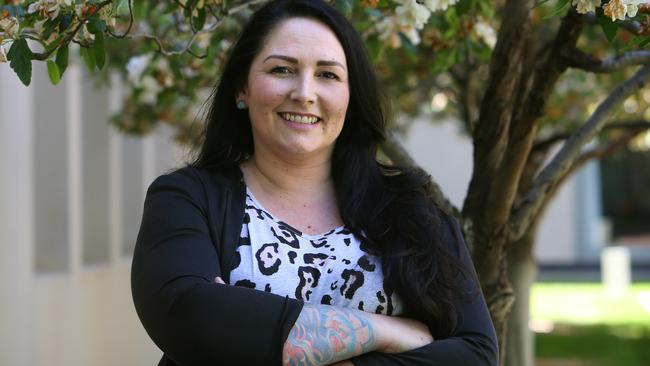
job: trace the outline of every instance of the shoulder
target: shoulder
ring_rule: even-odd
[[[210,170],[189,165],[164,174],[156,178],[151,185],[149,189],[164,186],[176,186],[180,188],[198,189],[202,187],[213,186],[213,187],[222,186],[227,186],[235,184],[241,180],[241,172],[237,166],[231,166],[216,170]]]
[[[241,177],[241,173],[236,165],[218,170],[209,170],[189,165],[159,176],[150,185],[147,192],[147,198],[162,192],[174,192],[186,195],[199,200],[204,200],[209,196],[217,192],[233,189],[240,181]]]
[[[456,257],[462,257],[463,252],[467,249],[460,225],[459,220],[455,217],[436,206],[438,220],[437,221],[437,229],[440,242],[445,249],[451,254]]]

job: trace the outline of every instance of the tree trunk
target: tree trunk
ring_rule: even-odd
[[[513,244],[513,248],[508,255],[508,274],[516,297],[508,320],[508,330],[505,349],[505,366],[534,366],[534,333],[529,329],[530,309],[530,290],[535,280],[537,272],[537,267],[533,257],[534,242],[537,231],[537,223],[531,225],[522,238]]]

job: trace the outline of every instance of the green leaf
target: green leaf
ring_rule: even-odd
[[[19,39],[14,41],[7,55],[8,60],[10,60],[10,66],[16,73],[21,81],[25,86],[29,86],[31,80],[32,68],[31,60],[33,59],[33,54],[28,45],[25,39]]]
[[[72,21],[74,18],[74,13],[68,13],[61,16],[60,17],[61,19],[59,25],[59,33],[63,33],[71,25]]]
[[[638,46],[639,48],[643,48],[648,45],[650,45],[650,37],[647,38],[639,42]]]
[[[558,1],[555,6],[543,19],[546,20],[557,16],[566,12],[570,6],[571,0],[558,0]]]
[[[55,85],[59,83],[60,81],[60,72],[58,67],[56,63],[52,60],[48,60],[47,63],[48,76],[49,76],[51,82]]]
[[[447,22],[452,28],[456,30],[460,28],[460,20],[458,16],[454,7],[450,7],[445,13],[444,15],[445,19]]]
[[[93,45],[93,50],[95,58],[97,68],[101,70],[104,67],[106,58],[105,41],[104,34],[100,32],[100,33],[95,34],[95,41]]]
[[[80,47],[80,54],[89,71],[94,71],[96,67],[95,54],[93,50],[89,48]]]
[[[599,7],[599,11],[597,11],[597,16],[598,22],[606,37],[610,44],[616,37],[618,29],[618,25],[605,15]]]
[[[186,18],[192,17],[191,16],[192,14],[191,13],[195,6],[198,1],[199,0],[189,0],[185,3],[184,8],[184,14]]]
[[[141,20],[145,19],[146,15],[146,1],[138,0],[134,0],[132,6],[133,6],[133,10],[134,18],[137,20]]]
[[[53,52],[59,45],[65,37],[64,35],[61,35],[58,37],[53,41],[46,45],[45,50],[45,52]]]
[[[57,18],[53,20],[49,20],[44,23],[42,37],[44,39],[48,39],[57,28],[58,27],[60,23],[62,18],[61,17],[57,17]]]
[[[348,18],[350,18],[352,14],[353,10],[353,2],[350,0],[337,0],[335,6]]]
[[[104,32],[106,29],[106,22],[99,17],[98,13],[95,13],[94,15],[89,18],[87,28],[90,33],[96,34]]]
[[[61,77],[67,68],[69,56],[69,43],[64,43],[57,51],[56,60],[56,64],[58,68],[60,75]]]
[[[372,40],[367,40],[367,43],[368,51],[370,55],[373,62],[376,63],[382,58],[384,54],[385,46],[384,42],[376,38]]]
[[[536,8],[546,3],[551,0],[541,0],[539,1],[535,4],[533,8]]]
[[[487,19],[491,19],[495,17],[495,9],[491,1],[489,0],[478,0],[478,5],[482,15]]]
[[[205,8],[202,8],[197,10],[198,14],[197,16],[192,18],[193,25],[195,30],[201,30],[204,26],[206,18],[206,12]]]
[[[463,15],[470,12],[476,5],[476,0],[461,0],[457,3],[456,3],[455,7],[459,15]]]

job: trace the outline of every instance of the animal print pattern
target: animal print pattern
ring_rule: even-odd
[[[275,218],[259,204],[248,188],[247,191],[244,221],[230,276],[230,284],[273,293],[309,302],[348,307],[386,315],[398,315],[402,313],[402,302],[398,295],[384,286],[381,264],[378,258],[363,251],[360,241],[346,227],[340,227],[319,235],[308,235]]]

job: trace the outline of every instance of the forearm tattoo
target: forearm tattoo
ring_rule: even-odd
[[[290,332],[284,346],[284,366],[311,365],[326,365],[375,350],[377,346],[373,325],[368,317],[361,312],[330,306],[305,304],[301,313]]]

